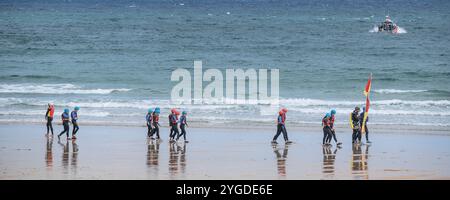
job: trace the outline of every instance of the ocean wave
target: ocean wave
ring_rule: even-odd
[[[27,110],[21,110],[19,111],[0,111],[0,116],[10,116],[14,115],[15,116],[42,116],[42,118],[43,118],[45,114],[45,110],[42,111],[38,110],[31,111]],[[88,112],[85,111],[80,113],[84,116],[97,117],[106,117],[112,115],[108,112],[98,111],[92,111]],[[55,112],[55,116],[58,116],[60,113]]]
[[[117,89],[88,89],[78,86],[71,84],[0,84],[0,93],[9,93],[32,94],[109,94],[115,92],[124,92],[132,90],[130,89],[121,88]]]
[[[417,93],[426,92],[429,90],[407,90],[391,89],[378,89],[373,91],[376,93],[385,94],[404,93]]]
[[[218,127],[224,126],[228,128],[232,123],[234,128],[268,127],[265,125],[271,125],[276,123],[272,119],[273,124],[269,124],[267,120],[262,121],[260,120],[238,120],[240,121],[232,120],[224,120],[208,121],[208,123],[204,123],[204,121],[198,121],[190,120],[190,126],[200,128],[211,128],[211,125],[218,125]],[[91,120],[87,121],[83,121],[79,122],[83,125],[104,126],[130,126],[141,127],[145,124],[141,121],[126,121],[104,120]],[[450,127],[450,124],[442,123],[406,123],[402,122],[396,123],[375,123],[371,122],[371,127],[377,126],[380,127],[388,125],[389,126],[395,126],[395,127],[389,127],[390,131],[396,127],[399,129],[404,129],[404,126],[442,127],[445,128]],[[34,119],[25,118],[21,119],[0,119],[0,124],[12,124],[16,123],[27,124],[41,124],[45,123],[45,119]],[[319,122],[301,121],[289,122],[290,127],[299,127],[305,126],[317,127],[319,131],[322,123]],[[349,123],[339,122],[334,123],[340,126],[345,126]],[[59,121],[54,121],[54,126],[59,125]],[[161,123],[162,126],[166,128],[165,123]]]
[[[0,79],[9,80],[26,79],[38,79],[36,80],[43,79],[60,79],[62,78],[58,76],[48,75],[18,75],[12,74],[14,75],[8,75],[0,76]]]
[[[76,101],[57,100],[52,102],[57,107],[72,107],[77,106],[93,108],[126,108],[145,109],[158,106],[162,109],[169,109],[173,107],[182,108],[188,108],[204,110],[231,109],[235,107],[241,109],[256,109],[261,106],[265,108],[276,106],[275,101],[271,102],[267,101],[266,104],[193,104],[181,105],[173,104],[170,100],[164,99],[154,99],[150,100],[106,100]],[[365,101],[354,101],[332,100],[311,99],[305,98],[288,98],[278,100],[280,106],[291,108],[300,108],[311,107],[312,109],[338,107],[351,108],[355,106],[360,106],[365,104]],[[446,107],[450,106],[450,100],[411,100],[392,99],[388,100],[375,100],[371,101],[371,106],[391,106],[434,107]],[[46,106],[49,102],[45,100],[32,98],[0,98],[0,107],[11,106]]]
[[[424,110],[405,110],[399,109],[395,110],[391,109],[371,109],[370,114],[373,115],[399,115],[420,116],[450,116],[450,112],[444,112],[446,111],[440,112]],[[320,109],[314,108],[297,108],[293,107],[295,108],[290,108],[289,110],[301,113],[308,114],[324,114],[330,111],[330,109],[326,109],[324,108]],[[353,109],[351,108],[335,108],[337,111],[338,115],[340,115],[343,113],[347,114],[353,111]]]
[[[366,104],[364,101],[334,101],[315,99],[299,98],[297,99],[281,99],[279,104],[286,106],[354,106]],[[412,100],[408,100],[393,99],[389,100],[385,100],[371,101],[371,105],[398,105],[419,106],[450,106],[450,100],[418,100],[416,101]]]

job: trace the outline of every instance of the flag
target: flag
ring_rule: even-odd
[[[369,96],[371,88],[372,76],[372,74],[370,74],[364,92],[365,97],[366,95],[366,104],[364,113],[363,120],[361,128],[361,132],[364,133],[365,133],[365,124],[367,119],[370,106],[370,101]]]
[[[368,97],[371,89],[372,73],[371,75],[370,73],[368,81],[365,87],[364,94],[367,98]]]

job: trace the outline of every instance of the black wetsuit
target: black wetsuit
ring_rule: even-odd
[[[369,117],[367,117],[364,125],[364,128],[366,140],[368,143],[369,139],[369,133],[367,123],[369,121]],[[361,127],[362,129],[362,125],[364,117],[364,112],[362,112],[359,117]]]
[[[331,140],[332,134],[332,133],[330,125],[330,120],[325,117],[324,117],[322,121],[323,129],[323,134],[324,132],[323,139],[323,144],[329,143],[329,140]]]
[[[276,141],[280,134],[283,133],[284,140],[287,141],[288,141],[288,137],[284,122],[285,119],[284,116],[280,115],[278,117],[277,131],[276,134],[273,139],[273,141]]]
[[[330,120],[330,134],[328,134],[328,136],[326,140],[327,143],[330,143],[332,138],[334,139],[335,143],[337,143],[337,140],[335,132],[333,128],[334,124],[334,116],[332,116]]]
[[[171,139],[175,139],[176,135],[177,137],[179,136],[179,132],[177,124],[177,119],[175,114],[171,114],[170,116],[169,114],[169,121],[171,128],[170,133],[169,135]]]
[[[153,127],[152,132],[150,136],[153,136],[156,132],[157,138],[158,139],[160,139],[159,128],[159,115],[157,115],[154,113],[156,112],[152,113],[153,120],[152,121]]]
[[[186,121],[186,117],[187,116],[183,115],[180,118],[180,125],[181,133],[179,136],[178,134],[177,141],[182,135],[185,141],[186,139],[186,132],[185,127],[187,123]]]
[[[52,136],[53,134],[53,130],[52,123],[53,117],[49,116],[50,110],[51,109],[47,109],[46,115],[45,115],[47,120],[47,124],[46,125],[47,129],[47,133],[48,135],[51,129]]]
[[[150,113],[149,112],[146,116],[146,124],[148,129],[147,136],[150,137],[152,136],[152,114]]]
[[[351,115],[352,124],[354,128],[353,129],[352,139],[352,143],[354,143],[358,140],[360,143],[361,139],[361,130],[359,125],[360,125],[358,113],[359,112],[353,111]]]
[[[64,113],[61,115],[62,119],[62,123],[64,130],[57,136],[60,136],[64,134],[65,132],[68,139],[69,135],[69,115],[65,113]]]

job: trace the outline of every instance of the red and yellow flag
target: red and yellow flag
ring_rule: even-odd
[[[368,97],[371,89],[372,73],[371,75],[370,73],[368,81],[365,87],[364,94],[367,98]]]
[[[372,74],[370,74],[368,80],[368,81],[365,87],[364,94],[366,97],[366,102],[364,114],[361,130],[362,133],[365,133],[365,124],[367,119],[370,106],[370,101],[369,99],[371,87],[372,78]]]

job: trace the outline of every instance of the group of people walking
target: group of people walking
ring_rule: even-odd
[[[350,118],[350,125],[353,131],[352,138],[352,142],[353,144],[357,143],[361,143],[362,134],[363,132],[365,133],[366,143],[372,143],[369,139],[369,132],[367,124],[367,123],[369,119],[368,116],[364,122],[365,107],[363,107],[363,110],[360,114],[360,109],[359,107],[355,107],[354,111],[351,113]],[[364,126],[364,131],[363,129]]]
[[[365,111],[365,107],[363,107],[363,111],[360,113],[360,107],[355,107],[354,111],[350,115],[350,125],[353,132],[352,135],[352,144],[361,144],[362,133],[365,133],[366,143],[371,143],[369,140],[369,131],[367,125],[368,117],[364,120]],[[338,142],[335,131],[334,126],[336,111],[334,108],[330,112],[326,113],[322,120],[323,133],[322,146],[330,146],[333,138],[336,145],[339,146],[343,143],[342,142]],[[277,131],[275,135],[272,140],[272,144],[277,144],[277,139],[282,132],[286,144],[292,143],[288,138],[288,136],[285,125],[287,109],[283,108],[278,112],[277,123]],[[364,126],[364,131],[361,130]]]
[[[74,139],[76,139],[76,133],[77,133],[79,129],[78,122],[78,112],[81,108],[79,106],[75,106],[72,112],[69,114],[70,110],[66,107],[61,115],[61,118],[63,127],[63,131],[58,134],[58,140],[60,140],[60,138],[65,132],[67,140]],[[46,136],[53,137],[54,132],[53,131],[52,121],[53,121],[55,109],[53,104],[49,102],[48,106],[47,111],[45,115],[45,118],[47,122],[46,127],[47,125],[47,132]],[[69,123],[71,122],[73,126],[72,132],[72,136],[70,139],[69,134],[70,127]],[[50,134],[51,131],[51,136]]]
[[[169,142],[177,142],[182,136],[185,143],[187,143],[186,136],[186,127],[188,126],[187,119],[187,112],[182,110],[181,114],[177,109],[173,108],[168,116],[170,129],[169,138]],[[353,132],[352,135],[352,144],[361,144],[362,133],[365,132],[366,143],[371,143],[369,140],[369,131],[367,126],[368,116],[364,121],[365,106],[360,114],[360,107],[356,107],[350,115],[350,126]],[[67,140],[76,139],[76,134],[79,130],[78,121],[78,112],[81,108],[76,105],[71,113],[68,108],[65,108],[61,116],[63,131],[58,134],[58,141],[65,132]],[[325,146],[330,146],[333,139],[337,146],[341,145],[342,143],[338,142],[334,126],[336,111],[337,110],[333,109],[322,118],[323,135],[322,144]],[[160,108],[156,107],[155,109],[149,108],[146,115],[147,137],[153,140],[160,140],[159,122]],[[282,108],[278,113],[277,120],[277,130],[275,135],[272,140],[272,144],[277,144],[277,139],[282,133],[286,144],[292,143],[288,138],[288,136],[285,123],[288,110],[286,108]],[[54,115],[55,109],[53,104],[49,103],[45,117],[47,121],[47,136],[52,137],[53,135],[53,128],[52,123]],[[70,123],[73,125],[72,133],[72,137],[69,137]]]
[[[171,142],[178,141],[183,135],[184,142],[187,143],[186,136],[186,127],[188,126],[187,119],[187,112],[183,110],[179,119],[180,113],[177,109],[173,108],[170,115],[168,116],[170,129],[169,140]],[[160,125],[159,122],[160,108],[156,106],[155,110],[149,108],[146,116],[147,134],[148,137],[153,140],[154,139],[160,140],[159,129]],[[156,134],[156,138],[152,137]],[[181,129],[178,129],[178,125],[179,127]],[[180,131],[178,131],[181,130],[181,134]]]

